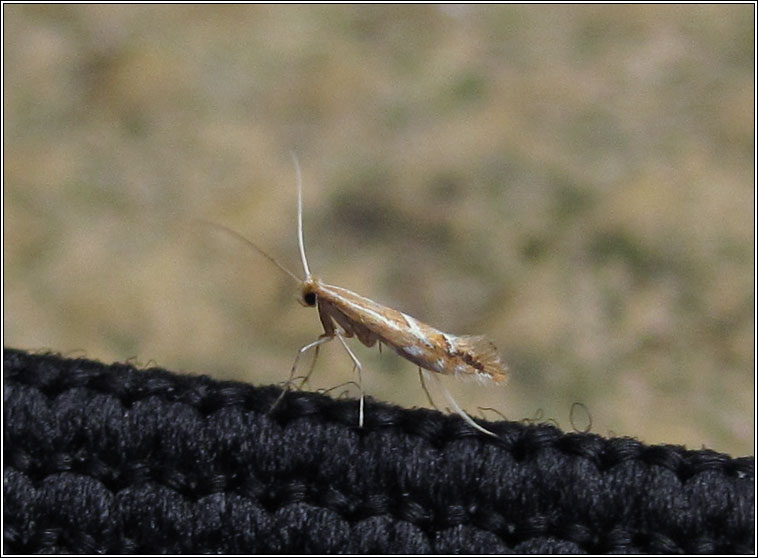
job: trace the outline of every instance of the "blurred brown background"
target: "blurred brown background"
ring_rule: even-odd
[[[753,5],[531,6],[38,6],[4,5],[4,345],[116,361],[130,360],[259,384],[285,380],[297,349],[321,333],[316,313],[295,303],[296,284],[242,245],[197,224],[208,218],[241,231],[299,274],[295,233],[295,177],[288,151],[297,152],[305,177],[305,233],[311,268],[324,279],[395,307],[448,332],[490,335],[511,367],[511,382],[501,390],[460,383],[451,387],[466,409],[491,406],[512,419],[554,419],[566,430],[588,426],[585,412],[570,418],[571,403],[582,402],[592,417],[592,431],[752,455],[754,412],[754,134]],[[354,342],[371,396],[403,405],[427,405],[414,366],[388,351],[369,350]],[[324,349],[311,388],[328,388],[352,379],[350,362],[337,343]]]

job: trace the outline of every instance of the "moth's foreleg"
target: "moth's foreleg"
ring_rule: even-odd
[[[300,348],[297,354],[291,369],[290,376],[282,392],[268,411],[271,413],[281,401],[289,390],[293,382],[300,357],[306,352],[311,349],[316,349],[335,338],[332,336],[323,335],[315,341]],[[301,385],[305,383],[313,371],[313,367],[315,364],[315,357],[310,370],[304,379]]]
[[[313,357],[307,373],[303,378],[298,388],[300,392],[308,381],[314,370],[315,366],[319,353],[320,348],[320,344],[315,346],[313,353]]]
[[[341,333],[336,332],[336,335],[353,361],[355,370],[357,371],[360,394],[359,421],[359,427],[362,428],[364,423],[364,393],[362,385],[362,365],[345,341]]]

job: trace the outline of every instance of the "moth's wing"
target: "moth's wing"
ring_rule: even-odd
[[[483,366],[482,374],[493,381],[498,383],[502,383],[506,381],[508,373],[507,367],[502,361],[498,351],[494,343],[484,336],[463,336],[455,337],[456,350],[469,355]]]
[[[366,346],[371,347],[376,344],[379,337],[364,325],[351,319],[344,314],[339,308],[332,304],[324,302],[320,304],[319,309],[321,313],[323,304],[323,312],[325,316],[337,322],[344,332],[346,337],[351,337],[354,335]]]

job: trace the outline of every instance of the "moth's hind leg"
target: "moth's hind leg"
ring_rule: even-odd
[[[425,376],[424,372],[421,367],[418,367],[419,377],[420,382],[423,390],[431,407],[435,409],[435,410],[439,410],[434,402],[428,389],[424,378]]]
[[[364,393],[362,385],[362,365],[350,348],[349,348],[342,335],[337,332],[336,335],[353,361],[354,365],[354,370],[357,371],[360,394],[359,421],[359,427],[362,428],[364,423]]]
[[[315,349],[314,359],[308,372],[300,386],[301,389],[310,376],[313,371],[319,347],[335,338],[334,336],[322,335],[315,341],[300,348],[293,363],[288,381],[286,383],[284,388],[279,396],[269,410],[269,414],[276,408],[289,390],[293,382],[300,357],[306,352],[311,349]]]
[[[423,371],[424,376],[427,378],[431,378],[442,391],[450,404],[459,415],[470,425],[477,430],[481,432],[494,437],[499,437],[494,433],[477,424],[458,404],[439,378],[434,373],[430,373]]]

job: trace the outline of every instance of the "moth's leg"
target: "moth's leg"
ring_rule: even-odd
[[[320,344],[315,346],[313,353],[313,357],[307,373],[303,378],[299,386],[298,387],[298,391],[302,390],[304,386],[308,381],[314,370],[318,355],[319,354]]]
[[[432,408],[439,410],[434,402],[428,389],[425,380],[425,376],[429,373],[423,371],[421,367],[418,367],[420,383]]]
[[[321,336],[334,336],[335,330],[335,324],[332,316],[335,312],[334,307],[329,303],[319,299],[317,308],[320,320],[324,329],[324,334]]]
[[[318,349],[321,345],[330,341],[335,337],[332,336],[323,335],[315,341],[300,348],[291,369],[290,376],[281,394],[276,400],[269,410],[270,414],[284,397],[289,390],[294,378],[298,362],[302,354],[313,348]],[[312,368],[306,377],[306,381],[312,370]]]
[[[341,333],[336,332],[336,335],[353,361],[355,370],[357,371],[360,394],[359,424],[359,427],[362,428],[364,423],[364,393],[362,385],[362,365],[345,341]]]
[[[435,374],[427,374],[427,376],[432,378],[442,390],[448,401],[458,414],[471,426],[477,430],[491,436],[498,437],[496,434],[486,429],[479,425],[461,408],[441,381]]]

